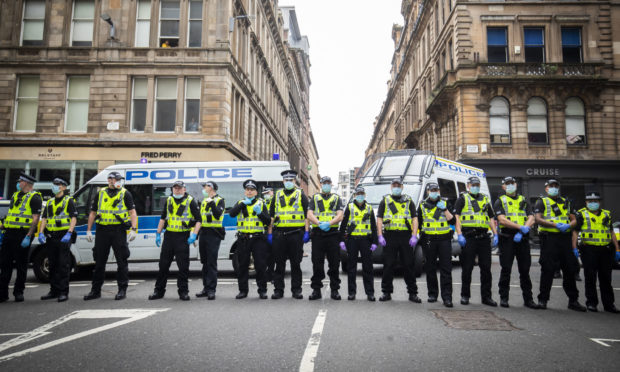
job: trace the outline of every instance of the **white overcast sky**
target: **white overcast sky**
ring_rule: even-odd
[[[328,175],[337,183],[338,172],[362,165],[364,154],[372,133],[374,119],[378,114],[387,93],[387,83],[394,46],[391,36],[392,25],[404,23],[400,11],[401,0],[279,0],[278,5],[295,5],[300,32],[309,37],[311,66],[310,109],[310,121],[319,153],[319,170],[321,175]]]

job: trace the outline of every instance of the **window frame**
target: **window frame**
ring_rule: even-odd
[[[146,115],[148,111],[148,76],[132,76],[131,83],[131,96],[130,119],[130,133],[145,133],[146,127]],[[135,95],[135,87],[136,79],[145,79],[147,86],[147,94],[144,100],[146,101],[145,114],[145,126],[144,130],[140,131],[134,129],[134,120],[135,116],[134,111],[135,105],[134,101],[136,100]],[[144,98],[138,98],[142,100]]]
[[[546,49],[545,26],[524,26],[523,29],[524,61],[527,63],[539,63],[543,64],[546,63]],[[526,30],[540,30],[542,38],[542,44],[538,45],[526,44],[526,40],[525,33]],[[532,49],[537,48],[542,51],[542,61],[528,61],[527,52],[528,48]]]
[[[89,79],[88,84],[89,82],[89,95],[85,100],[89,104],[90,92],[90,75],[68,75],[66,81],[67,81],[66,88],[65,104],[64,117],[64,124],[63,133],[88,133],[88,114],[90,111],[90,106],[87,112],[87,119],[86,126],[85,130],[81,131],[71,131],[67,130],[68,117],[69,109],[69,105],[70,101],[69,94],[71,83],[71,78],[80,78],[80,77]],[[75,101],[84,101],[84,100],[72,100]]]
[[[203,21],[202,14],[204,11],[204,5],[203,1],[199,0],[188,0],[187,13],[187,35],[186,48],[201,48],[203,41]],[[190,46],[191,30],[191,25],[192,21],[195,22],[199,21],[201,25],[200,30],[200,45],[196,46]],[[191,19],[191,9],[192,3],[200,3],[201,7],[201,13],[200,18],[196,19],[197,18]]]
[[[486,30],[487,58],[487,63],[509,63],[510,59],[509,58],[509,49],[508,30],[508,26],[487,26]],[[489,29],[500,30],[504,30],[505,44],[503,45],[504,50],[505,60],[503,61],[491,61],[490,58],[491,53],[490,52],[490,48],[498,48],[503,47],[499,45],[494,45],[489,44]]]
[[[564,116],[564,121],[565,139],[567,147],[575,147],[586,146],[588,145],[587,122],[586,117],[587,119],[587,114],[585,102],[580,97],[576,96],[570,96],[564,101],[565,105]],[[567,124],[567,118],[572,117],[578,117],[573,115],[569,116],[566,113],[568,106],[568,101],[572,99],[577,100],[582,106],[583,112],[583,116],[578,116],[583,118],[583,143],[568,143]]]
[[[536,96],[532,96],[528,101],[526,112],[527,122],[528,145],[534,145],[532,146],[549,145],[549,119],[548,121],[549,113],[548,104],[544,98]],[[529,121],[530,117],[539,118],[543,115],[530,115],[529,110],[530,102],[534,100],[541,100],[545,108],[545,113],[544,117],[545,121],[545,142],[532,142],[530,139],[530,133],[543,133],[541,132],[531,132],[529,127],[530,123]]]
[[[44,0],[40,0],[43,4],[43,18],[38,18],[26,19],[26,4],[30,1],[39,1],[37,0],[24,0],[22,6],[22,10],[20,38],[20,46],[45,46],[45,29],[46,17],[45,15],[47,11],[47,2]],[[24,45],[24,38],[25,24],[27,20],[38,20],[43,22],[43,31],[41,37],[41,44],[34,44]]]
[[[168,48],[178,48],[181,38],[180,39],[181,29],[181,0],[159,0],[159,9],[158,32],[158,37],[157,41],[158,43],[157,48],[161,48],[163,43],[162,38],[161,29],[162,21],[167,21],[176,20],[178,23],[178,34],[176,38],[177,41],[176,46],[171,46]],[[179,13],[178,18],[162,18],[162,7],[165,2],[177,2],[179,5]],[[166,36],[166,40],[170,40],[171,36]]]
[[[494,96],[489,102],[489,136],[490,144],[495,146],[496,145],[504,146],[512,144],[511,125],[511,118],[510,101],[506,97],[502,96]],[[492,106],[492,102],[497,99],[504,100],[507,105],[508,112],[506,116],[508,125],[508,142],[493,142],[493,133],[491,133],[491,117],[503,117],[503,115],[492,115],[491,112]]]
[[[134,47],[141,48],[149,48],[151,44],[150,36],[151,32],[152,8],[153,3],[149,0],[136,0],[136,19],[135,28],[134,43]],[[139,29],[138,25],[142,22],[146,22],[144,21],[148,21],[149,26],[148,35],[148,41],[146,46],[141,46],[137,45],[138,43],[138,37]],[[149,2],[149,18],[140,18],[140,2]]]
[[[72,0],[72,4],[70,37],[69,43],[71,47],[93,47],[93,45],[95,34],[94,32],[96,7],[97,4],[93,1],[93,15],[90,20],[92,24],[92,32],[91,36],[90,45],[74,45],[74,39],[73,41],[74,33],[75,20],[81,21],[82,20],[88,20],[90,19],[75,18],[75,7],[78,1],[86,1],[82,0]]]
[[[38,78],[39,83],[38,88],[38,94],[36,98],[37,106],[37,119],[38,117],[39,100],[40,88],[40,75],[18,75],[15,90],[15,99],[13,121],[13,132],[20,133],[36,133],[36,128],[37,120],[35,119],[35,130],[17,130],[17,123],[19,108],[20,97],[19,95],[20,85],[20,81],[24,78]],[[21,99],[34,100],[34,97],[24,97]]]
[[[582,27],[569,25],[560,27],[560,41],[562,52],[562,62],[570,64],[577,63],[584,63],[584,59],[583,38],[583,31]],[[564,50],[565,46],[563,40],[562,31],[566,29],[573,29],[578,30],[579,34],[579,42],[578,46],[574,45],[567,47],[577,48],[577,46],[579,50],[579,62],[565,62]]]
[[[201,123],[200,117],[201,118],[200,112],[202,100],[202,81],[201,77],[197,76],[187,76],[184,80],[185,85],[184,90],[184,110],[183,114],[184,118],[183,125],[183,133],[200,133]],[[198,81],[199,87],[198,110],[198,129],[195,131],[190,131],[186,130],[188,124],[187,119],[188,112],[187,108],[188,100],[197,100],[194,98],[188,98],[188,86],[189,86],[188,82],[193,79]]]
[[[155,79],[155,88],[154,101],[155,99],[154,106],[154,114],[153,133],[176,133],[177,118],[178,114],[176,109],[176,105],[178,105],[178,81],[177,77],[165,76],[157,76]],[[175,90],[175,98],[174,100],[176,104],[175,107],[175,115],[173,129],[170,131],[166,131],[158,130],[158,119],[157,115],[158,105],[160,100],[158,97],[158,86],[161,79],[167,79],[174,80],[176,89]],[[161,99],[167,101],[172,99]]]

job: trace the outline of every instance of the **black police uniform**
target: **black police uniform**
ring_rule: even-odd
[[[488,233],[488,228],[482,228],[462,227],[461,231],[466,240],[466,244],[461,253],[462,271],[462,281],[461,296],[468,299],[472,296],[470,289],[472,273],[474,267],[475,257],[478,256],[478,265],[480,270],[481,288],[481,294],[482,300],[492,299],[491,248],[491,242]],[[455,204],[453,214],[460,215],[465,205],[464,195],[461,195]],[[488,205],[486,209],[489,220],[495,217],[492,206]],[[480,192],[476,195],[470,194],[475,200],[481,201],[485,196]]]
[[[411,225],[408,230],[385,230],[383,234],[386,241],[386,245],[383,249],[383,272],[381,288],[383,293],[389,294],[393,293],[393,288],[394,268],[397,258],[399,258],[404,270],[404,279],[407,286],[407,292],[411,295],[417,295],[418,291],[414,269],[414,248],[410,247],[409,242],[412,235]],[[377,218],[384,218],[385,210],[385,196],[380,203],[377,212]],[[412,219],[416,217],[416,206],[412,199],[409,204],[409,212]],[[397,202],[401,202],[403,195],[398,196],[390,195]]]
[[[222,227],[206,227],[203,225],[200,230],[199,243],[199,249],[202,267],[202,271],[203,291],[207,294],[215,294],[216,291],[218,271],[217,266],[218,254],[221,242],[225,236],[225,229]],[[209,203],[209,207],[214,219],[219,219],[225,210],[225,202],[223,198],[216,204],[214,200]],[[215,195],[213,199],[219,195]]]
[[[314,290],[320,290],[323,286],[322,280],[326,277],[324,267],[326,257],[328,262],[328,275],[330,279],[330,290],[335,291],[340,289],[339,267],[340,263],[340,253],[339,244],[340,238],[338,230],[338,226],[333,226],[327,231],[323,231],[317,226],[312,229],[311,235],[313,274],[311,281],[311,288]],[[316,206],[314,200],[317,197],[327,200],[332,197],[331,193],[327,194],[319,193],[314,196],[308,208],[314,212],[319,208],[319,213],[322,205]],[[330,209],[335,212],[343,210],[342,200],[337,196],[335,205]]]
[[[163,297],[166,290],[167,279],[172,261],[176,259],[178,270],[177,281],[178,293],[180,297],[188,294],[188,284],[190,260],[189,255],[190,248],[187,241],[190,235],[191,231],[172,231],[166,230],[163,237],[159,262],[159,270],[155,285],[155,292]],[[196,221],[200,221],[201,217],[199,208],[195,199],[192,199],[189,205],[192,220]],[[173,202],[178,205],[184,202],[187,198],[189,194],[185,193],[183,197],[178,199],[172,198]],[[167,208],[163,208],[160,220],[166,220],[168,213]],[[193,222],[190,226],[194,226]]]

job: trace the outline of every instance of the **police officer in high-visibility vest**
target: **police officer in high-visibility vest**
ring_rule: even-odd
[[[258,198],[257,183],[253,179],[249,179],[243,182],[243,186],[245,195],[244,199],[237,202],[229,211],[230,217],[237,217],[237,240],[236,244],[237,274],[239,292],[235,299],[242,299],[248,297],[249,287],[248,285],[250,257],[254,257],[254,265],[256,272],[256,282],[258,289],[258,294],[260,299],[267,299],[267,283],[265,274],[268,251],[268,246],[266,234],[268,226],[272,222],[265,204],[262,199]]]
[[[599,192],[590,192],[585,195],[586,207],[579,210],[576,216],[576,226],[573,231],[572,244],[575,253],[580,252],[584,268],[586,305],[588,311],[597,312],[598,299],[596,287],[597,275],[599,281],[599,285],[603,307],[606,312],[620,313],[614,303],[614,290],[612,286],[612,269],[614,260],[620,260],[620,248],[612,226],[611,211],[601,208],[601,198]],[[577,249],[579,241],[579,249]]]
[[[494,213],[488,197],[480,193],[480,179],[474,176],[469,178],[467,184],[468,192],[461,195],[455,204],[454,213],[456,217],[456,223],[455,228],[458,235],[458,241],[462,248],[461,258],[462,262],[462,275],[461,304],[465,305],[469,304],[471,279],[475,259],[478,255],[478,264],[480,271],[482,303],[489,306],[498,306],[492,298],[491,249],[491,241],[488,235],[488,230],[491,229],[493,236],[493,245],[498,245],[498,237],[494,220]]]
[[[578,302],[579,293],[576,284],[575,275],[579,268],[577,260],[572,250],[571,230],[576,224],[576,218],[572,211],[570,202],[559,195],[560,183],[554,179],[549,179],[545,184],[545,191],[547,195],[539,199],[535,204],[534,208],[535,220],[538,225],[541,249],[539,262],[541,266],[540,291],[538,297],[540,309],[546,309],[549,300],[555,269],[558,262],[563,274],[563,288],[569,299],[568,308],[572,310],[584,312],[588,310]]]
[[[275,259],[272,247],[270,243],[268,246],[267,264],[266,271],[266,278],[267,282],[272,282],[275,269]],[[262,198],[266,207],[268,211],[271,209],[271,205],[273,201],[274,192],[273,187],[269,186],[264,186],[262,194]]]
[[[439,184],[430,181],[426,186],[427,196],[420,204],[417,211],[420,232],[420,241],[425,257],[426,278],[428,293],[428,302],[433,303],[437,301],[439,290],[437,278],[437,267],[439,262],[441,294],[444,306],[449,308],[453,307],[452,296],[452,247],[451,243],[453,232],[449,225],[454,225],[455,217],[448,209],[446,201],[441,199]]]
[[[418,291],[414,269],[414,251],[417,244],[418,220],[416,214],[416,206],[409,196],[402,193],[404,186],[398,177],[391,182],[391,194],[384,196],[379,205],[377,215],[378,242],[383,247],[383,263],[382,295],[378,301],[390,301],[393,289],[394,266],[398,255],[404,270],[404,277],[410,301],[421,304],[421,300],[417,295]]]
[[[348,278],[348,300],[355,300],[357,287],[356,283],[357,263],[357,259],[361,254],[363,284],[368,301],[375,301],[374,291],[373,268],[372,252],[376,251],[377,245],[377,229],[375,217],[373,209],[365,200],[365,189],[361,186],[356,186],[354,193],[354,200],[348,204],[344,212],[343,219],[340,225],[340,246],[341,250],[346,251],[348,256],[347,268]]]
[[[322,298],[321,289],[323,285],[322,281],[325,277],[324,265],[326,256],[328,263],[328,275],[330,279],[331,298],[335,300],[341,300],[339,292],[340,287],[339,268],[340,263],[339,238],[338,226],[343,216],[343,208],[341,200],[339,196],[331,192],[332,188],[332,181],[330,177],[325,176],[320,179],[321,191],[313,196],[308,209],[308,219],[312,226],[312,252],[313,274],[311,280],[312,294],[309,296],[309,300],[316,300]]]
[[[283,298],[284,291],[284,277],[287,259],[289,260],[291,269],[291,285],[292,297],[296,299],[302,299],[302,273],[300,265],[303,252],[303,244],[310,240],[309,227],[307,221],[308,199],[303,190],[295,186],[295,180],[297,176],[297,172],[293,170],[286,170],[281,173],[285,188],[277,191],[270,209],[270,214],[272,218],[272,232],[269,236],[273,243],[273,248],[276,265],[274,279],[274,292],[271,299]]]
[[[3,225],[0,225],[0,303],[9,300],[8,288],[15,262],[15,267],[17,271],[17,275],[13,290],[13,294],[16,302],[24,302],[24,291],[27,272],[29,251],[32,240],[37,231],[42,205],[42,198],[40,193],[33,190],[33,185],[36,179],[25,173],[21,173],[16,185],[17,191],[12,195],[8,212]]]
[[[179,180],[172,184],[172,195],[167,198],[166,203],[161,215],[156,234],[156,245],[161,248],[158,273],[153,294],[149,296],[149,300],[155,300],[163,298],[165,294],[168,274],[172,262],[175,258],[178,269],[177,284],[179,299],[186,302],[190,300],[188,285],[190,258],[190,246],[196,242],[201,226],[201,214],[196,200],[186,192],[186,184]],[[163,244],[161,234],[164,229]]]
[[[204,182],[202,191],[204,198],[200,206],[201,226],[199,238],[199,250],[202,267],[202,275],[203,287],[202,291],[196,294],[197,297],[205,297],[209,300],[214,300],[216,291],[218,270],[217,269],[217,262],[220,245],[225,236],[225,230],[223,226],[224,213],[225,209],[225,200],[217,194],[218,184],[212,181]]]
[[[41,297],[41,300],[57,299],[58,302],[63,302],[68,299],[69,287],[69,279],[71,267],[71,257],[70,248],[72,241],[78,214],[73,198],[64,193],[69,183],[61,178],[54,178],[52,185],[52,191],[55,197],[47,202],[46,206],[43,211],[38,239],[41,244],[45,244],[49,265],[49,269],[50,289],[49,293]]]
[[[499,256],[501,268],[499,283],[500,306],[509,308],[509,301],[510,279],[513,263],[516,256],[520,280],[520,285],[525,306],[534,309],[538,309],[538,304],[533,301],[532,284],[530,277],[531,258],[529,240],[529,233],[534,223],[534,216],[525,197],[517,193],[517,187],[516,180],[509,176],[502,179],[502,188],[506,192],[497,199],[494,205],[494,209],[499,225]]]
[[[113,171],[108,174],[108,187],[100,189],[92,205],[88,220],[86,236],[88,242],[93,242],[92,227],[96,221],[95,246],[93,251],[95,263],[91,291],[84,296],[84,300],[96,299],[101,297],[101,290],[104,280],[105,270],[111,246],[114,253],[117,265],[117,277],[118,291],[114,300],[121,300],[125,298],[128,284],[128,259],[130,254],[128,243],[137,237],[137,216],[134,201],[130,192],[124,188],[124,178],[119,172]],[[130,230],[129,235],[126,230]]]

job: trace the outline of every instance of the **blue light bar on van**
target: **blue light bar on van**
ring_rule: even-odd
[[[186,180],[198,180],[196,181],[211,179],[243,179],[252,178],[252,168],[227,168],[197,169],[194,168],[190,169],[165,169],[143,170],[126,170],[126,181],[137,180]]]
[[[278,153],[273,153],[272,161],[273,160],[279,160],[280,158],[280,154]]]

